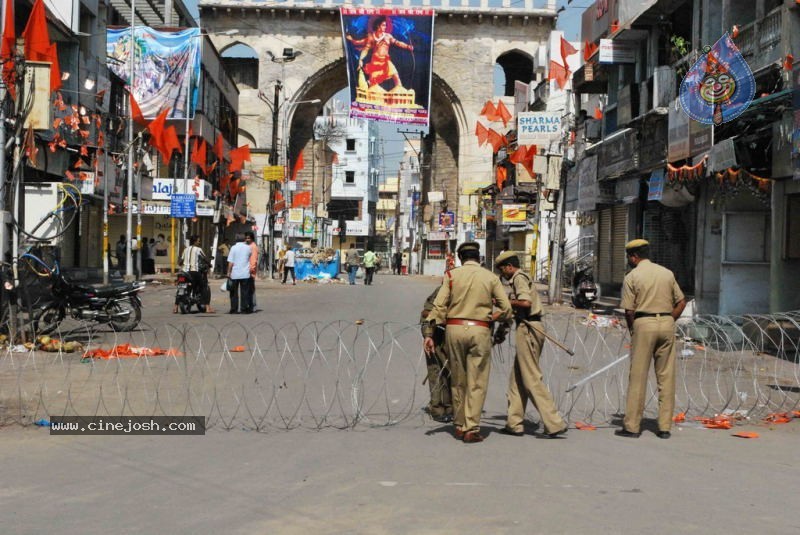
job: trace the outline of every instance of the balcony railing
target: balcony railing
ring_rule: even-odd
[[[734,41],[753,72],[777,59],[781,56],[779,46],[781,39],[782,21],[784,14],[785,8],[781,6],[772,10],[763,18],[755,21],[741,28],[738,35]]]

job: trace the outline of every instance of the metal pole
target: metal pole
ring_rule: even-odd
[[[142,213],[143,209],[142,200],[142,165],[138,165],[136,174],[137,184],[137,216],[136,239],[137,246],[136,255],[136,269],[137,277],[141,279],[142,271],[142,257],[141,253],[142,245]],[[141,152],[141,147],[139,147],[139,151]]]
[[[108,253],[109,243],[108,212],[109,197],[108,196],[108,153],[104,148],[104,182],[103,205],[102,252],[101,252],[103,260],[103,284],[106,285],[109,283],[109,257]]]
[[[282,87],[282,81],[278,81],[275,85],[272,114],[272,142],[270,154],[270,163],[273,167],[278,164],[278,119],[280,94]],[[274,206],[274,184],[270,182],[269,206],[267,211],[269,223],[268,269],[270,281],[274,276],[274,257],[275,253],[274,234],[275,219]]]
[[[552,239],[556,240],[553,249],[553,257],[551,261],[549,288],[550,303],[560,303],[562,299],[562,282],[563,252],[562,237],[564,224],[566,188],[566,168],[569,132],[569,119],[571,115],[572,90],[566,90],[566,109],[564,125],[564,133],[562,137],[562,159],[556,216],[556,223]]]
[[[184,166],[183,187],[183,193],[188,195],[189,191],[188,183],[189,173],[189,149],[190,112],[191,78],[192,77],[191,66],[188,54],[186,64],[185,103],[185,108],[184,112],[185,116]],[[187,247],[188,243],[187,239],[189,222],[187,218],[183,218],[182,229],[183,247]]]
[[[128,143],[127,182],[127,190],[126,235],[126,264],[125,281],[133,281],[133,264],[130,237],[132,234],[133,185],[134,177],[133,167],[134,163],[134,136],[133,113],[132,107],[129,102],[128,127]],[[135,19],[136,15],[135,10],[136,0],[131,0],[131,17],[129,63],[129,90],[132,95],[134,86],[134,57],[136,48],[135,45]]]

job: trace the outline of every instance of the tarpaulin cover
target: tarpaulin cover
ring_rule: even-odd
[[[338,250],[334,256],[332,261],[328,262],[323,261],[316,264],[313,263],[311,258],[295,258],[295,277],[302,280],[309,278],[315,279],[334,278],[338,276],[340,269],[340,258]]]

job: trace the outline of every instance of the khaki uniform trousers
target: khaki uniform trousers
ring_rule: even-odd
[[[661,432],[671,430],[675,401],[675,350],[674,321],[670,315],[658,317],[645,317],[635,319],[632,340],[632,348],[625,414],[623,424],[625,429],[634,433],[640,432],[640,425],[644,410],[648,376],[651,359],[653,360],[658,389],[659,410],[658,415],[658,427]]]
[[[433,355],[426,355],[428,376],[427,374],[427,380],[430,390],[431,397],[429,407],[430,415],[438,417],[448,414],[452,414],[451,391],[451,382],[450,365],[442,343],[436,343]]]
[[[454,426],[466,432],[479,430],[480,419],[487,392],[491,360],[492,341],[490,328],[478,326],[448,325],[446,328],[445,345],[450,360],[454,417]]]
[[[530,399],[540,415],[546,433],[555,433],[567,427],[564,421],[558,413],[550,391],[543,381],[543,375],[540,369],[539,360],[544,339],[543,335],[532,330],[524,324],[520,324],[515,332],[516,356],[510,379],[507,395],[508,403],[508,409],[506,426],[511,430],[519,432],[523,431],[523,422],[528,399]],[[544,326],[539,322],[530,322],[543,330]]]

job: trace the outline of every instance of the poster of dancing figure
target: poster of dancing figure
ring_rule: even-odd
[[[395,123],[428,126],[429,118],[434,12],[430,9],[409,9],[341,7],[342,30],[350,93],[350,116]]]

